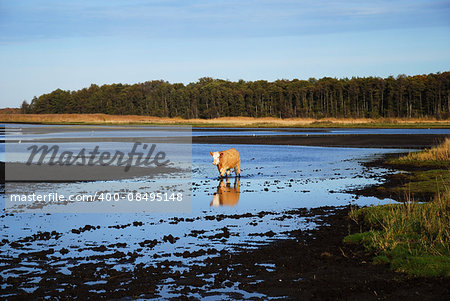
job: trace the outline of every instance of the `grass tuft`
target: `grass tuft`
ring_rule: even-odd
[[[450,192],[448,186],[444,191],[437,195],[434,201],[422,204],[415,202],[411,200],[402,204],[397,204],[369,207],[350,211],[350,217],[354,220],[371,228],[368,232],[354,234],[346,237],[343,242],[350,243],[359,243],[377,255],[374,259],[374,263],[389,262],[393,270],[410,274],[416,276],[450,276]]]
[[[418,152],[409,153],[409,154],[398,159],[399,162],[405,162],[407,163],[421,161],[437,161],[441,162],[443,161],[450,162],[450,138],[446,138],[444,142],[438,146]]]

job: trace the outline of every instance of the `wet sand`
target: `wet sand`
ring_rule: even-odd
[[[420,149],[430,147],[441,143],[446,137],[450,137],[450,135],[440,134],[410,134],[406,135],[392,134],[382,134],[378,135],[370,134],[352,134],[348,135],[278,135],[256,136],[208,136],[192,137],[192,143],[213,144],[249,144],[272,145],[295,145],[312,146],[335,147],[375,148],[401,148]]]

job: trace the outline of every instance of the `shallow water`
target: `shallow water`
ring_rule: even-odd
[[[210,250],[214,253],[223,250],[233,251],[242,248],[253,248],[277,238],[286,237],[286,230],[309,229],[315,226],[314,217],[308,216],[301,217],[290,214],[291,210],[298,208],[313,208],[322,206],[365,205],[391,202],[370,197],[357,197],[344,191],[353,188],[375,183],[386,170],[364,168],[359,162],[369,160],[388,152],[401,152],[402,150],[335,148],[265,145],[216,145],[201,144],[192,146],[192,179],[193,185],[192,212],[183,214],[169,213],[163,214],[113,213],[24,213],[2,214],[0,218],[2,230],[0,235],[1,249],[0,277],[13,277],[19,273],[29,276],[30,282],[21,284],[21,288],[30,291],[36,290],[38,278],[49,269],[68,275],[72,268],[82,263],[96,263],[88,257],[96,255],[116,270],[130,270],[138,264],[153,265],[166,259],[179,264],[172,269],[184,270],[193,264],[201,264],[207,254],[190,257],[188,253]],[[145,186],[146,178],[105,182],[24,184],[20,189],[25,192],[27,185],[40,185],[41,191],[52,191],[63,186],[68,191],[117,191],[122,189],[135,190]],[[240,152],[242,172],[240,180],[230,176],[229,182],[219,180],[217,170],[208,151],[224,150],[234,146]],[[51,265],[37,265],[35,259],[26,254],[53,249]],[[160,286],[160,294],[168,298],[174,291],[168,288],[173,283],[169,280]],[[114,131],[103,131],[98,137],[107,137],[118,134]],[[108,257],[115,252],[124,252],[119,258]],[[19,256],[23,258],[18,264],[12,259]],[[139,130],[139,135],[145,136],[145,131]],[[48,234],[44,237],[38,236],[39,232]],[[131,253],[139,254],[131,260]],[[130,257],[129,261],[123,262],[124,257]],[[120,147],[112,143],[111,148]],[[82,135],[75,130],[74,135]]]
[[[75,138],[79,139],[83,138],[88,139],[127,138],[127,139],[138,138],[153,137],[155,132],[149,130],[156,128],[149,126],[82,126],[60,125],[40,125],[18,124],[7,124],[6,140],[11,140],[32,141],[42,139]],[[332,128],[269,128],[265,129],[257,128],[236,128],[232,129],[222,128],[195,128],[192,132],[192,136],[250,136],[273,135],[337,135],[368,134],[378,135],[383,134],[450,134],[450,129],[441,129],[437,128],[425,129],[360,129],[356,128],[352,129]],[[185,135],[191,135],[190,131]],[[170,136],[170,132],[165,133]]]

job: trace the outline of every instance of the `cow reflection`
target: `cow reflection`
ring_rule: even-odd
[[[231,187],[227,177],[225,185],[223,178],[220,182],[216,193],[214,193],[213,199],[210,204],[210,206],[236,206],[239,200],[240,194],[240,179],[236,178],[234,182],[234,187]]]

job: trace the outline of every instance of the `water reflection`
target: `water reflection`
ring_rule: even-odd
[[[213,199],[210,204],[210,206],[237,206],[240,196],[240,179],[236,177],[232,188],[228,178],[226,178],[226,185],[223,178],[221,179],[219,184],[217,188],[217,192],[213,194]]]

